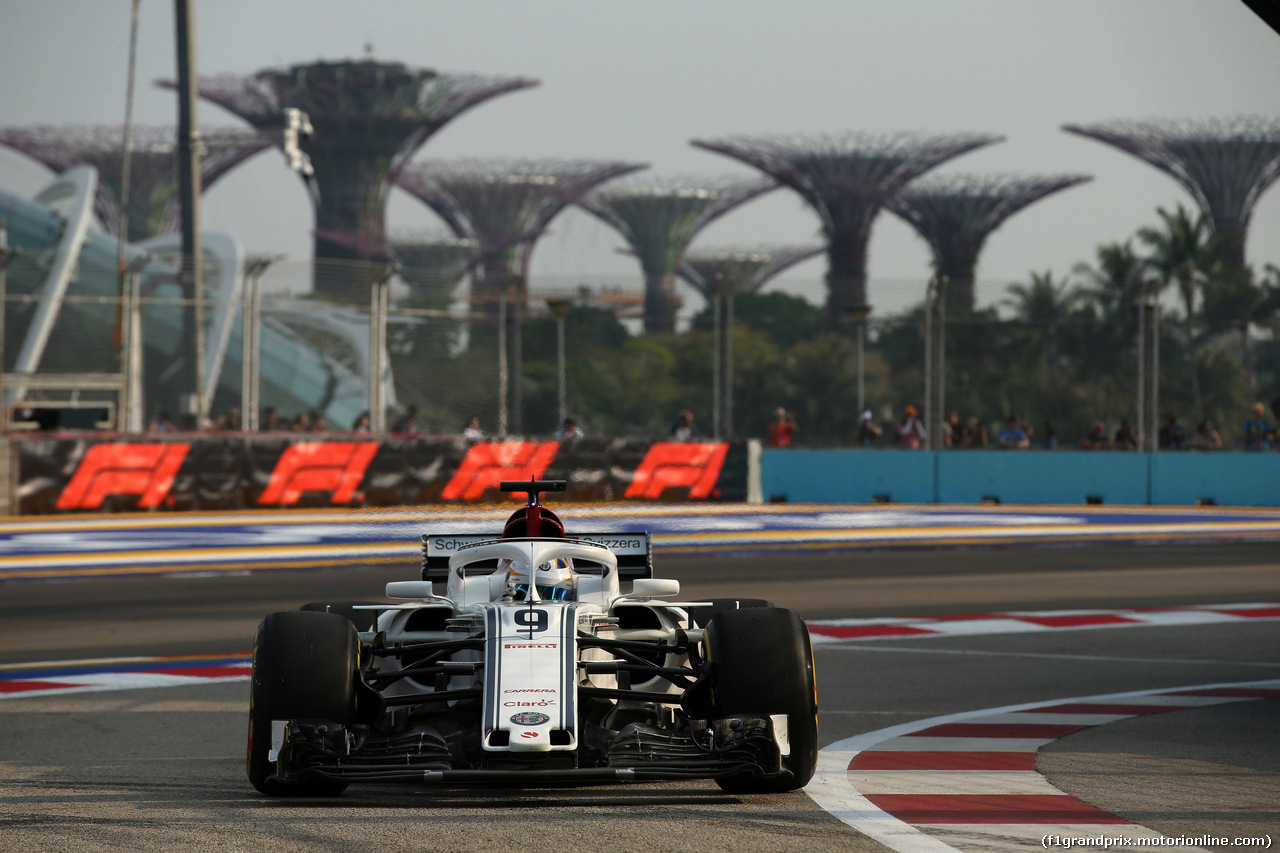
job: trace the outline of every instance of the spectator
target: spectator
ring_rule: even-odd
[[[692,412],[688,410],[685,410],[680,412],[669,433],[669,437],[671,441],[680,442],[690,441],[693,437],[694,433],[694,418]]]
[[[1042,447],[1047,450],[1053,450],[1057,449],[1059,444],[1056,429],[1051,421],[1046,420],[1044,427],[1044,435],[1041,441]]]
[[[1271,427],[1265,417],[1265,407],[1259,401],[1252,406],[1250,419],[1244,422],[1242,429],[1245,450],[1268,450],[1274,437]]]
[[[572,418],[566,418],[562,424],[553,433],[553,438],[559,441],[574,440],[585,437],[583,431],[577,426],[576,421]]]
[[[958,448],[962,447],[964,442],[964,428],[956,411],[950,411],[944,419],[943,430],[943,443],[945,447]]]
[[[311,426],[311,418],[309,413],[305,412],[301,412],[294,417],[291,423],[290,430],[296,432],[306,432],[310,430]]]
[[[785,448],[791,445],[793,435],[797,428],[795,421],[783,407],[778,407],[775,411],[773,420],[768,427],[769,446],[776,448]]]
[[[1158,435],[1158,447],[1163,450],[1182,450],[1185,446],[1185,430],[1178,422],[1177,412],[1170,410],[1166,416],[1166,422],[1160,429]]]
[[[310,423],[308,431],[313,432],[323,432],[329,430],[326,421],[321,412],[312,410],[309,414]]]
[[[877,443],[884,430],[874,423],[871,409],[863,410],[855,435],[855,440],[859,446],[872,446]]]
[[[1196,436],[1191,440],[1190,445],[1193,449],[1210,450],[1220,449],[1223,443],[1220,435],[1211,422],[1206,420],[1198,424]]]
[[[999,447],[1006,449],[1027,449],[1030,445],[1030,440],[1026,431],[1015,415],[1010,414],[1005,425],[1000,431],[997,441]]]
[[[147,431],[160,433],[171,432],[175,432],[176,428],[167,412],[161,411],[151,420],[147,427]]]
[[[284,428],[276,409],[272,405],[261,409],[259,427],[261,431],[276,431]]]
[[[925,429],[918,417],[918,411],[914,406],[908,405],[904,409],[902,418],[896,428],[896,440],[899,447],[910,449],[919,449],[925,437]]]
[[[1097,421],[1087,434],[1081,439],[1080,443],[1081,449],[1092,450],[1108,449],[1112,446],[1106,435],[1106,427],[1105,423],[1101,421]]]
[[[420,431],[418,423],[418,418],[419,410],[417,405],[410,405],[407,409],[404,415],[397,420],[393,427],[392,432],[396,434],[407,435],[417,435]]]
[[[236,407],[232,407],[227,410],[225,430],[239,432],[243,430],[243,426],[240,409]]]
[[[982,427],[981,423],[977,417],[969,417],[964,428],[963,441],[963,446],[967,448],[980,449],[985,449],[989,444],[988,435],[986,429]]]
[[[476,417],[472,417],[465,425],[461,434],[463,438],[468,442],[477,442],[484,439],[484,435],[480,427],[480,420]]]
[[[1116,449],[1133,451],[1138,449],[1140,442],[1138,434],[1131,422],[1127,419],[1122,419],[1121,425],[1117,430],[1113,440],[1113,444]]]
[[[358,433],[371,433],[371,414],[368,410],[358,415],[352,424],[351,431]]]

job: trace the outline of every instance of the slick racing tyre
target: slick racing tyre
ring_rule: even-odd
[[[344,616],[354,624],[358,631],[370,631],[374,630],[379,611],[373,610],[357,610],[356,607],[370,605],[379,606],[379,602],[357,601],[348,601],[344,602],[315,602],[306,604],[299,608],[302,611],[314,611],[335,613]]]
[[[698,626],[705,627],[715,614],[728,610],[736,610],[750,608],[774,608],[773,602],[761,599],[733,598],[723,598],[721,599],[710,599],[708,604],[688,608],[688,613],[692,622]]]
[[[334,796],[346,788],[346,783],[316,778],[286,784],[273,778],[277,766],[270,759],[273,720],[309,719],[330,721],[344,726],[354,718],[356,706],[355,682],[360,641],[352,623],[342,614],[308,611],[270,613],[258,626],[253,657],[247,760],[247,775],[259,792],[275,796]]]
[[[785,608],[756,607],[721,611],[712,617],[706,629],[706,652],[710,667],[711,704],[715,718],[787,714],[791,752],[781,760],[790,775],[773,778],[740,775],[717,780],[721,788],[732,793],[777,793],[803,788],[814,774],[818,755],[817,700],[812,648],[807,628],[797,614]]]

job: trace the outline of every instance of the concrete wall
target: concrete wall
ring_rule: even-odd
[[[1108,451],[954,451],[765,449],[761,455],[761,498],[797,502],[867,502],[978,503],[991,498],[1003,504],[1081,504],[1098,501],[1108,504],[1193,505],[1204,499],[1226,506],[1280,506],[1280,453],[1132,453]]]

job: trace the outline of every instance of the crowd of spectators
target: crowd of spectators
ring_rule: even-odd
[[[948,411],[942,419],[941,434],[943,448],[984,449],[990,447],[1012,450],[1074,448],[1086,450],[1139,450],[1142,446],[1141,435],[1131,420],[1123,418],[1113,432],[1104,420],[1096,420],[1078,441],[1061,440],[1051,420],[1038,430],[1015,414],[1009,414],[998,429],[993,442],[978,416],[962,419],[956,411]],[[876,422],[871,408],[862,411],[852,440],[859,447],[892,446],[915,450],[928,445],[928,431],[916,406],[907,405],[888,436]],[[1225,447],[1222,435],[1210,420],[1201,420],[1190,434],[1175,411],[1168,411],[1158,431],[1157,446],[1163,451],[1216,450]],[[263,408],[259,421],[260,432],[371,432],[370,412],[360,413],[347,430],[333,429],[319,411],[300,412],[290,419],[282,416],[272,407]],[[1252,405],[1247,419],[1241,424],[1238,435],[1245,450],[1264,451],[1280,446],[1280,430],[1268,417],[1267,407],[1260,402]],[[777,407],[765,430],[770,448],[789,448],[798,429],[795,419],[784,407]],[[244,429],[240,410],[233,406],[206,423],[207,432],[239,432]],[[692,411],[681,410],[668,432],[668,441],[689,441],[697,438]],[[389,430],[392,435],[420,435],[418,406],[410,405]],[[180,431],[168,413],[159,411],[148,423],[147,432],[159,433]],[[568,418],[552,432],[556,440],[574,440],[584,436],[573,418]],[[464,424],[459,436],[468,443],[485,439],[478,418],[472,417]],[[1280,398],[1271,404],[1272,414],[1280,421]]]
[[[1011,413],[996,432],[995,442],[990,441],[987,429],[976,416],[963,420],[956,411],[948,411],[942,420],[941,435],[943,448],[984,449],[991,446],[1009,450],[1075,448],[1085,450],[1111,450],[1136,451],[1142,448],[1141,434],[1130,419],[1122,418],[1114,431],[1110,431],[1105,420],[1096,420],[1076,443],[1061,441],[1053,421],[1046,421],[1038,434],[1031,424]],[[906,449],[918,449],[927,445],[927,431],[915,406],[907,405],[893,433],[882,445],[883,429],[875,423],[872,410],[862,411],[853,441],[858,447],[893,446]],[[1211,420],[1200,421],[1190,437],[1175,411],[1168,411],[1158,432],[1157,443],[1160,451],[1215,450],[1224,448],[1223,438]],[[1241,426],[1239,435],[1245,450],[1262,451],[1280,447],[1280,428],[1272,424],[1262,403],[1255,403],[1251,408],[1249,417]],[[1280,420],[1280,398],[1270,406],[1276,418]]]

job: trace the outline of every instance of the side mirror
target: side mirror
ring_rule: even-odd
[[[424,581],[399,581],[387,583],[385,593],[387,598],[396,599],[412,599],[423,600],[435,598],[433,583]]]
[[[679,595],[680,585],[678,580],[653,578],[638,578],[633,583],[631,597],[667,597]]]

